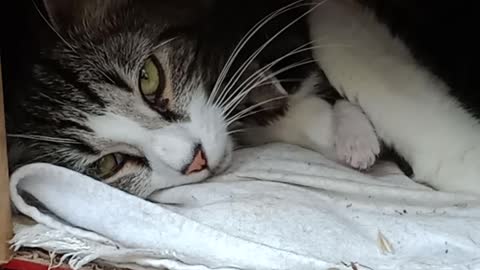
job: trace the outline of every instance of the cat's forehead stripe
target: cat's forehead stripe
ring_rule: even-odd
[[[83,92],[86,98],[103,108],[105,108],[106,105],[100,96],[91,88],[89,83],[84,82],[80,80],[78,75],[71,69],[65,67],[60,63],[50,58],[42,58],[39,63],[42,67],[54,74],[58,75],[64,82]]]
[[[104,78],[105,80],[105,82],[110,82],[112,83],[121,90],[127,91],[128,92],[133,93],[134,91],[126,81],[117,73],[113,71],[109,72],[105,72]]]

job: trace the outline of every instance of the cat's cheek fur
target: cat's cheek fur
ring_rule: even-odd
[[[392,37],[386,27],[378,23],[373,15],[348,0],[327,1],[310,15],[311,37],[319,41],[314,45],[334,44],[339,46],[320,46],[314,50],[314,55],[333,86],[341,92],[351,101],[359,104],[372,122],[378,134],[387,144],[391,144],[412,166],[417,181],[425,182],[439,190],[456,191],[480,194],[480,125],[478,120],[464,110],[448,93],[448,88],[445,84],[418,65],[404,44]]]
[[[229,164],[233,148],[233,144],[227,132],[227,127],[221,110],[213,106],[209,106],[203,96],[194,96],[188,109],[189,120],[181,123],[172,123],[165,127],[151,130],[140,126],[137,122],[125,117],[113,114],[106,114],[102,116],[96,116],[91,118],[88,126],[95,132],[96,136],[106,139],[114,143],[128,144],[140,150],[144,155],[152,171],[150,179],[141,179],[149,184],[145,185],[145,189],[137,193],[148,195],[157,190],[169,187],[202,181],[212,174],[225,169]],[[188,175],[184,175],[182,171],[192,160],[195,149],[198,145],[202,146],[210,169]]]

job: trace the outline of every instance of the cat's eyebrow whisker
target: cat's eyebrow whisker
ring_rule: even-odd
[[[311,8],[293,20],[280,30],[276,33],[269,39],[249,57],[245,63],[238,69],[236,73],[229,81],[226,86],[226,89],[236,84],[248,67],[261,52],[280,35],[293,25],[298,22],[317,8],[322,5],[329,0],[324,0],[314,5]],[[224,95],[226,91],[221,94]]]
[[[167,45],[173,41],[177,40],[179,37],[177,36],[175,37],[173,37],[165,40],[153,48],[152,51],[155,51],[166,45]]]
[[[64,44],[74,53],[79,56],[81,55],[78,53],[76,48],[65,39],[55,28],[43,14],[38,6],[35,2],[36,1],[32,0],[31,1],[35,8],[37,12],[40,16],[42,19],[47,25]],[[100,70],[98,70],[102,75],[110,81],[110,83],[115,84],[115,81],[104,72]],[[94,65],[90,60],[86,60],[91,64]]]
[[[35,8],[37,12],[41,17],[42,19],[53,32],[61,39],[64,44],[68,46],[71,50],[75,52],[76,51],[74,47],[68,42],[67,41],[55,28],[43,14],[38,6],[35,2],[36,1],[32,0],[31,1]]]
[[[39,135],[19,134],[12,134],[10,133],[6,136],[10,138],[25,139],[52,143],[67,144],[81,144],[81,143],[75,140],[66,138],[62,138],[54,137]]]
[[[265,25],[270,21],[278,16],[295,8],[307,5],[307,4],[299,4],[306,0],[298,0],[279,9],[271,13],[265,17],[252,27],[242,38],[232,52],[224,66],[214,86],[211,94],[208,100],[209,105],[215,99],[220,87],[223,83],[228,72],[231,66],[238,56],[240,52],[245,46],[252,37]],[[313,4],[308,4],[309,5]]]

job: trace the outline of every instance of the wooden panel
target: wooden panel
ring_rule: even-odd
[[[8,167],[7,159],[6,138],[4,110],[3,95],[3,84],[1,76],[2,72],[0,62],[0,264],[9,260],[11,255],[8,243],[12,236],[12,224],[10,202],[9,192]]]

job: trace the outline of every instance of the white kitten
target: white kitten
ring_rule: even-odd
[[[330,44],[314,50],[314,56],[332,84],[337,89],[350,101],[359,104],[371,121],[379,137],[392,146],[409,162],[415,172],[415,180],[426,183],[441,190],[463,192],[480,194],[480,123],[470,115],[449,95],[447,85],[418,65],[404,44],[391,36],[387,28],[378,22],[373,15],[363,8],[348,0],[326,1],[310,15],[311,37],[317,41],[317,45]]]
[[[325,100],[315,94],[317,90],[316,86],[321,79],[313,75],[304,81],[299,92],[289,98],[289,109],[286,115],[268,126],[255,128],[242,135],[242,141],[252,145],[256,145],[271,142],[284,142],[299,145],[319,152],[332,159],[343,163],[357,169],[366,169],[373,165],[380,150],[380,145],[372,125],[358,106],[342,99],[337,101],[332,106]]]

